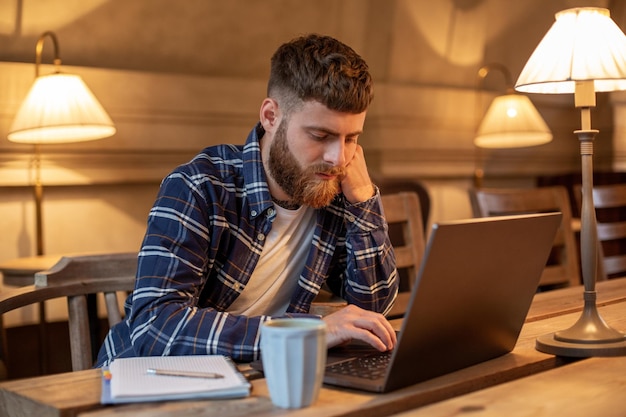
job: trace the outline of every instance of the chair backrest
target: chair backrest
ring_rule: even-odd
[[[396,267],[400,272],[405,271],[406,281],[400,284],[406,289],[411,289],[417,277],[417,273],[425,250],[424,227],[422,221],[421,210],[417,194],[413,192],[401,192],[392,194],[382,194],[382,201],[385,217],[389,227],[389,234],[396,258]]]
[[[396,267],[398,271],[400,282],[399,293],[393,308],[388,314],[388,319],[402,317],[406,311],[412,289],[415,283],[420,265],[424,255],[425,247],[424,226],[422,222],[421,206],[417,193],[413,192],[399,192],[388,194],[382,194],[382,201],[384,212],[389,228],[389,235],[394,251],[396,259]]]
[[[103,292],[110,326],[121,320],[121,314],[117,298],[117,291],[128,292],[133,290],[137,265],[137,253],[108,254],[62,257],[50,270],[36,273],[34,285],[25,286],[0,292],[0,314],[19,308],[57,298],[66,297],[68,304],[68,318],[72,367],[74,371],[87,369],[93,366],[93,354],[86,296]]]
[[[400,281],[400,287],[398,297],[392,309],[388,314],[387,318],[397,318],[404,315],[410,296],[410,292],[415,282],[420,264],[424,255],[425,247],[424,233],[419,199],[415,192],[401,192],[382,195],[382,203],[385,217],[389,226],[389,234],[396,258],[396,264]],[[326,291],[322,291],[314,301],[310,309],[311,314],[326,315],[338,310],[346,305],[345,301],[338,299]]]
[[[403,192],[415,192],[418,198],[420,209],[423,228],[425,235],[429,224],[431,201],[430,195],[426,186],[420,181],[412,179],[395,179],[383,178],[379,179],[373,178],[374,182],[379,188],[382,195],[393,194]]]
[[[577,244],[572,226],[572,220],[571,207],[565,187],[559,186],[554,187],[491,189],[470,189],[470,197],[475,217],[537,213],[562,212],[562,222],[555,238],[552,253],[540,280],[539,286],[545,289],[556,287],[580,285],[580,270]]]
[[[599,254],[604,275],[598,277],[598,281],[606,277],[613,278],[626,275],[626,184],[595,185],[592,193],[596,212],[598,241],[600,242]],[[579,210],[582,204],[581,185],[575,185],[574,191]]]

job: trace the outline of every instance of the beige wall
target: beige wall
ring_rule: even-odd
[[[154,200],[158,188],[158,184],[130,184],[114,185],[49,187],[44,190],[44,205],[43,222],[46,253],[51,254],[136,251],[140,246],[144,231],[147,214]],[[2,260],[32,255],[34,246],[34,207],[31,189],[24,187],[4,187],[0,192],[0,227],[3,237],[0,243],[2,250]],[[7,313],[4,317],[6,325],[10,326],[20,323],[31,323],[37,320],[37,308],[29,308]],[[48,319],[54,320],[66,317],[67,311],[64,302],[50,302],[47,309]]]

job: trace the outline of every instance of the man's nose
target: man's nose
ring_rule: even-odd
[[[337,140],[329,143],[325,153],[325,162],[333,166],[344,167],[346,162],[346,147],[343,140]]]

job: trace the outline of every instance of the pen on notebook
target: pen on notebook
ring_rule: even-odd
[[[222,374],[207,372],[181,371],[183,370],[168,370],[160,369],[150,368],[146,370],[149,375],[170,376],[185,377],[196,378],[215,379],[219,379],[224,377]]]

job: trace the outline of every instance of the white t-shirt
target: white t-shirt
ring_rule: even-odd
[[[228,309],[230,313],[250,316],[263,315],[281,315],[286,311],[293,293],[297,286],[299,276],[306,262],[307,255],[310,251],[316,221],[315,210],[309,207],[303,206],[296,210],[288,210],[275,205],[277,214],[269,234],[265,239],[263,250],[258,263],[249,281],[241,294]]]

